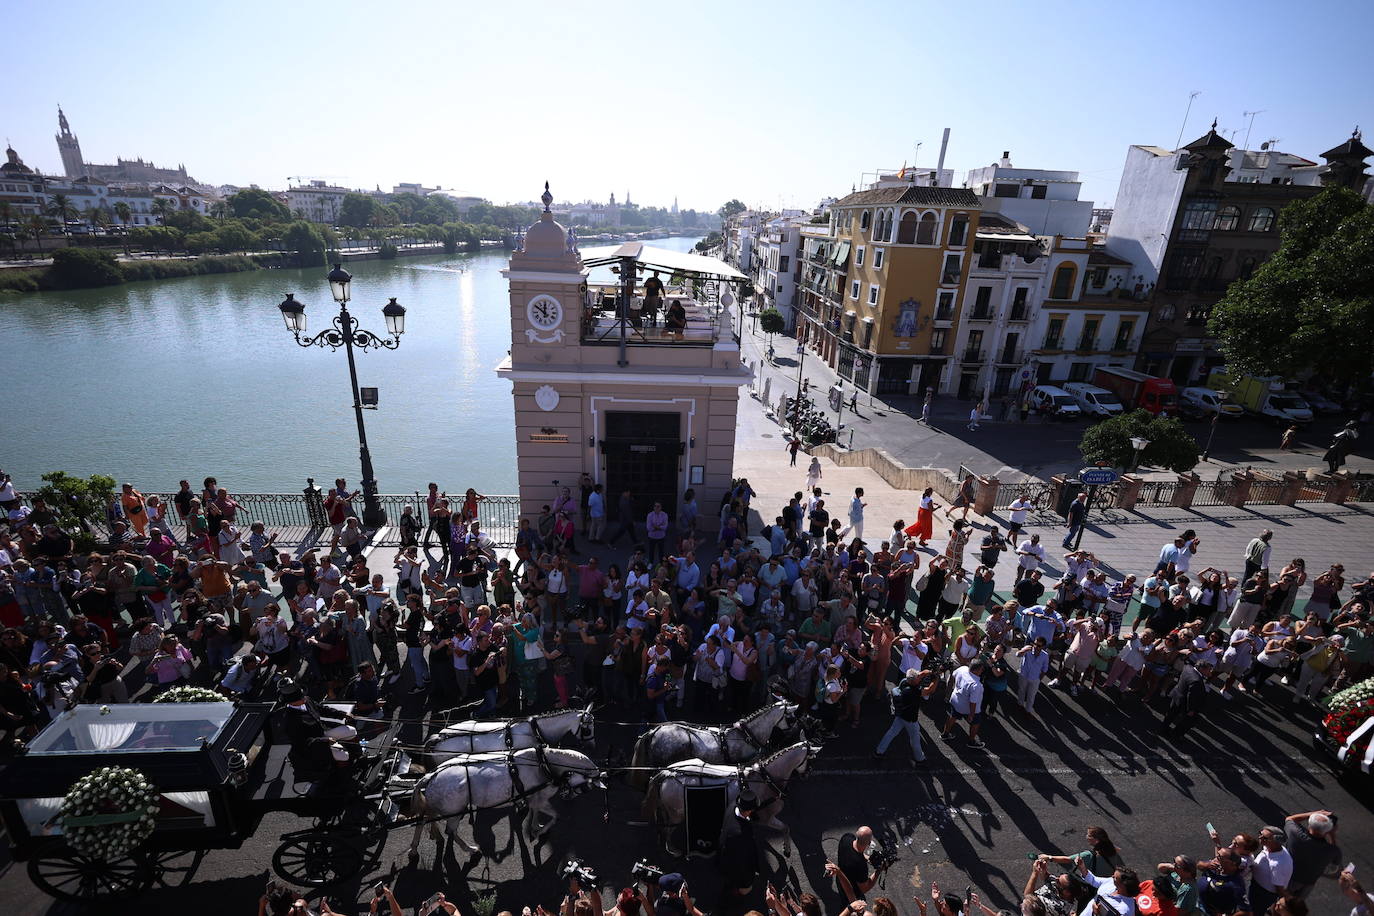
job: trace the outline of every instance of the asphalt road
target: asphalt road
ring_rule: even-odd
[[[1313,715],[1287,700],[1287,689],[1274,685],[1265,706],[1246,696],[1227,704],[1213,696],[1211,717],[1186,738],[1165,743],[1154,733],[1158,715],[1137,701],[1097,695],[1076,698],[1043,688],[1038,704],[1043,721],[1019,715],[986,724],[984,752],[934,737],[939,725],[922,717],[930,768],[917,774],[907,768],[907,747],[900,737],[883,762],[868,756],[889,719],[876,703],[866,705],[863,724],[828,743],[805,779],[790,792],[782,818],[790,827],[791,847],[785,855],[782,838],[760,835],[771,880],[817,893],[833,913],[841,899],[820,875],[841,834],[865,823],[902,853],[883,890],[904,914],[916,913],[911,896],[938,881],[943,891],[960,893],[970,884],[995,906],[1011,906],[1026,878],[1029,852],[1077,852],[1085,826],[1104,825],[1121,847],[1127,863],[1145,870],[1177,853],[1210,855],[1203,824],[1210,821],[1225,835],[1280,821],[1288,813],[1327,807],[1341,815],[1340,844],[1362,874],[1374,873],[1374,821],[1369,808],[1370,784],[1338,778],[1310,744]],[[641,857],[687,875],[690,887],[709,913],[762,908],[762,890],[736,903],[720,904],[718,867],[713,860],[676,860],[660,850],[651,828],[630,823],[639,819],[639,793],[615,782],[606,797],[596,792],[559,804],[560,821],[545,844],[534,850],[500,818],[484,816],[460,829],[487,852],[476,858],[451,848],[440,856],[426,838],[419,866],[407,866],[408,828],[389,834],[378,868],[363,878],[332,889],[328,897],[339,912],[365,912],[370,885],[396,864],[395,889],[407,909],[441,888],[471,916],[473,896],[495,890],[498,910],[557,903],[563,890],[555,867],[570,855],[582,857],[609,885],[624,886],[632,862]],[[290,816],[270,816],[243,849],[210,853],[189,885],[152,891],[136,903],[162,912],[253,913],[278,836],[304,825]],[[49,901],[32,888],[21,864],[9,864],[0,874],[0,893],[8,916],[130,910],[129,906],[88,910]],[[636,728],[602,723],[596,738],[598,760],[624,754]],[[1343,913],[1333,882],[1323,882],[1311,899],[1314,913]],[[926,710],[943,714],[943,707],[932,701]]]

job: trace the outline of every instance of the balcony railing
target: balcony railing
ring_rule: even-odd
[[[1019,348],[1004,348],[997,360],[998,364],[1009,365],[1020,365],[1024,363],[1024,349]]]
[[[975,307],[967,317],[971,320],[991,320],[994,316],[991,307]]]
[[[979,255],[977,265],[979,268],[990,269],[1001,269],[1003,256],[1001,253],[984,253]]]
[[[1057,351],[1061,349],[1062,339],[1058,337],[1045,337],[1041,350]]]
[[[954,285],[958,284],[960,277],[960,272],[954,271],[956,272],[942,271],[941,284],[944,285]]]
[[[1081,352],[1092,352],[1098,349],[1096,337],[1081,337],[1075,349]]]
[[[934,315],[934,320],[939,321],[953,321],[954,311],[952,308],[939,308]]]
[[[1026,306],[1013,306],[1010,313],[1009,321],[1023,322],[1029,320],[1029,308]]]
[[[967,348],[962,355],[961,361],[965,363],[978,363],[982,362],[983,356],[983,352],[981,348]]]
[[[627,314],[622,318],[619,309],[620,288],[616,286],[595,286],[589,293],[590,303],[582,312],[581,344],[597,346],[618,346],[621,340],[622,326],[626,343],[631,346],[684,346],[711,347],[719,340],[724,320],[728,315],[717,302],[695,300],[685,289],[667,290],[661,308],[651,315],[642,310],[642,297],[635,297]],[[675,302],[681,303],[685,311],[686,325],[679,330],[670,329],[666,324],[667,308]]]

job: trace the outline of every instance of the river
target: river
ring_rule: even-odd
[[[6,416],[0,441],[0,465],[21,489],[39,486],[41,473],[59,469],[83,476],[103,472],[146,491],[175,490],[179,480],[214,476],[232,492],[296,492],[310,475],[322,485],[341,475],[354,484],[359,476],[357,441],[345,355],[325,348],[301,348],[294,343],[276,307],[289,291],[307,306],[308,333],[318,332],[337,313],[321,268],[270,270],[137,283],[101,289],[0,296],[0,317],[6,332]],[[508,252],[490,249],[479,253],[352,262],[352,312],[366,330],[384,331],[380,309],[392,295],[408,309],[400,349],[357,353],[359,384],[379,388],[379,409],[364,412],[379,489],[387,494],[423,490],[431,479],[452,493],[470,486],[493,494],[517,492],[511,387],[493,373],[510,345],[508,283],[499,273],[508,264]],[[685,252],[696,238],[671,238],[649,243]]]

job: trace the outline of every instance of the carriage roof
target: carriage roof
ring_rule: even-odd
[[[268,704],[211,703],[118,704],[110,706],[80,705],[62,713],[28,743],[27,752],[11,761],[0,775],[0,799],[20,799],[62,796],[78,778],[104,766],[123,766],[141,770],[161,791],[202,791],[227,783],[230,755],[247,750],[261,735],[272,707]]]

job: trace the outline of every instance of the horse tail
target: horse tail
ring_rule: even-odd
[[[655,731],[651,728],[638,738],[635,745],[631,761],[631,770],[627,777],[627,784],[635,788],[644,788],[649,782],[650,749]]]

